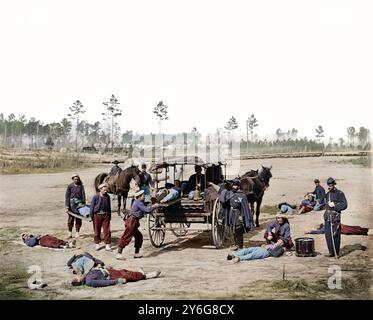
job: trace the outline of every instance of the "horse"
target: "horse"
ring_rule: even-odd
[[[251,169],[253,170],[251,170],[247,172],[243,175],[241,176],[244,177],[254,177],[258,176],[259,172],[259,169],[255,170]]]
[[[252,170],[246,173],[240,178],[242,191],[246,194],[249,204],[250,202],[251,210],[254,214],[254,203],[256,203],[256,218],[255,223],[256,227],[260,227],[259,222],[260,208],[264,194],[264,192],[269,186],[269,182],[272,175],[271,171],[272,167],[266,167],[262,166],[260,173],[258,170]]]
[[[116,194],[118,198],[118,216],[120,216],[121,202],[123,196],[123,212],[126,207],[126,200],[128,196],[128,193],[130,189],[130,183],[133,178],[138,186],[140,183],[140,171],[137,166],[133,165],[133,166],[127,168],[122,171],[117,175],[112,183],[111,183],[109,178],[108,188],[108,192],[111,193]],[[98,192],[98,186],[106,180],[109,175],[106,173],[101,173],[95,178],[94,185],[97,192]]]

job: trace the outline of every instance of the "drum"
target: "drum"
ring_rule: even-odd
[[[304,238],[299,238],[295,239],[296,249],[296,256],[303,257],[310,257],[315,256],[314,238],[313,240],[313,238],[303,237]]]

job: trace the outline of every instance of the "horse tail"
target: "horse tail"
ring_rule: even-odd
[[[97,176],[96,177],[94,182],[94,186],[97,193],[99,190],[98,191],[98,187],[102,182],[103,184],[103,182],[108,175],[107,173],[101,173]]]

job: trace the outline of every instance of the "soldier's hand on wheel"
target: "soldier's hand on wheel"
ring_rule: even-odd
[[[329,201],[328,204],[329,207],[333,208],[335,205],[335,203],[331,201]]]

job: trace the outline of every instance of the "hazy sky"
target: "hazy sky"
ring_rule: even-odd
[[[84,119],[92,122],[101,119],[102,104],[113,92],[119,99],[125,115],[119,121],[122,128],[145,132],[156,132],[158,128],[152,109],[159,100],[163,100],[169,107],[170,120],[163,126],[166,132],[190,131],[194,125],[202,132],[224,126],[230,116],[235,115],[242,130],[249,114],[254,113],[259,121],[258,133],[262,136],[273,133],[278,128],[286,129],[297,128],[301,135],[313,136],[316,125],[323,125],[327,137],[344,135],[347,125],[371,127],[373,98],[373,1],[274,1],[200,0],[74,1],[13,0],[0,2],[0,100],[1,112],[23,114],[36,117],[44,122],[59,121],[65,116],[73,102],[78,99],[88,108]]]

